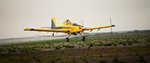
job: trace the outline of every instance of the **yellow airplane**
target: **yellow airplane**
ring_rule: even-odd
[[[80,34],[82,37],[82,41],[85,41],[85,36],[83,35],[84,31],[86,31],[90,30],[90,31],[98,29],[96,30],[98,30],[106,28],[111,28],[112,31],[112,27],[115,27],[115,25],[112,25],[112,24],[108,26],[101,26],[89,28],[85,28],[81,25],[79,25],[75,23],[70,23],[72,22],[68,19],[64,21],[66,22],[63,22],[63,25],[58,27],[57,25],[56,27],[56,20],[53,16],[53,18],[51,18],[51,27],[47,27],[35,28],[25,28],[24,31],[33,31],[48,32],[53,32],[52,36],[54,36],[54,32],[57,33],[65,33],[69,35],[66,37],[66,41],[69,42],[69,39],[70,35],[75,35]]]

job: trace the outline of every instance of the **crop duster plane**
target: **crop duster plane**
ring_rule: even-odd
[[[62,26],[56,26],[56,20],[53,16],[53,18],[51,18],[51,27],[47,27],[35,28],[25,28],[24,31],[32,31],[47,32],[53,32],[52,36],[54,36],[54,33],[64,33],[68,34],[66,38],[66,41],[69,42],[69,39],[70,35],[78,35],[78,34],[82,36],[82,41],[85,41],[85,36],[83,35],[84,31],[89,31],[87,30],[91,31],[94,30],[98,30],[106,28],[111,28],[112,31],[112,27],[115,27],[115,25],[112,25],[112,24],[108,26],[102,26],[87,28],[85,28],[81,25],[75,23],[71,23],[71,21],[69,19],[65,20],[65,23],[64,21]]]

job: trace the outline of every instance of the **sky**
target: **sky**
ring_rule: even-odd
[[[113,27],[113,31],[122,31],[135,30],[139,30],[150,29],[150,0],[0,0],[0,39],[5,38],[24,37],[34,36],[43,35],[51,35],[51,33],[33,32],[27,32],[22,30],[25,28],[32,27],[30,28],[39,27],[46,27],[50,26],[50,22],[52,17],[56,17],[57,23],[57,25],[61,25],[61,24],[64,20],[69,19],[73,22],[81,24],[83,21],[83,25],[86,27],[92,27],[97,26],[110,25],[110,21],[109,23],[110,17],[111,19],[113,24],[117,26],[114,29]],[[100,30],[99,32],[110,32],[110,29],[102,29],[104,30]],[[93,31],[96,32],[98,31]]]

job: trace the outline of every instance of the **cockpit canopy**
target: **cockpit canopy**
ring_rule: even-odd
[[[68,19],[63,22],[65,24],[70,24],[74,26],[82,26],[83,28],[83,26],[76,23],[70,23],[72,22]]]
[[[63,22],[65,24],[71,24],[71,21],[68,19]]]

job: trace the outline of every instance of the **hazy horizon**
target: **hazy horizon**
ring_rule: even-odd
[[[82,20],[84,22],[84,26],[86,27],[90,27],[106,25],[110,25],[109,21],[111,16],[111,18],[113,23],[117,27],[113,28],[113,31],[122,31],[135,30],[139,30],[150,29],[150,4],[150,0],[0,0],[0,30],[1,28],[0,35],[0,39],[3,38],[25,37],[41,35],[51,35],[51,33],[49,33],[29,32],[23,31],[24,28],[33,27],[46,27],[50,26],[50,23],[51,17],[56,17],[57,23],[59,26],[65,19],[69,19],[73,22],[81,24]],[[102,29],[104,30],[100,30],[99,32],[110,32],[110,29]]]

